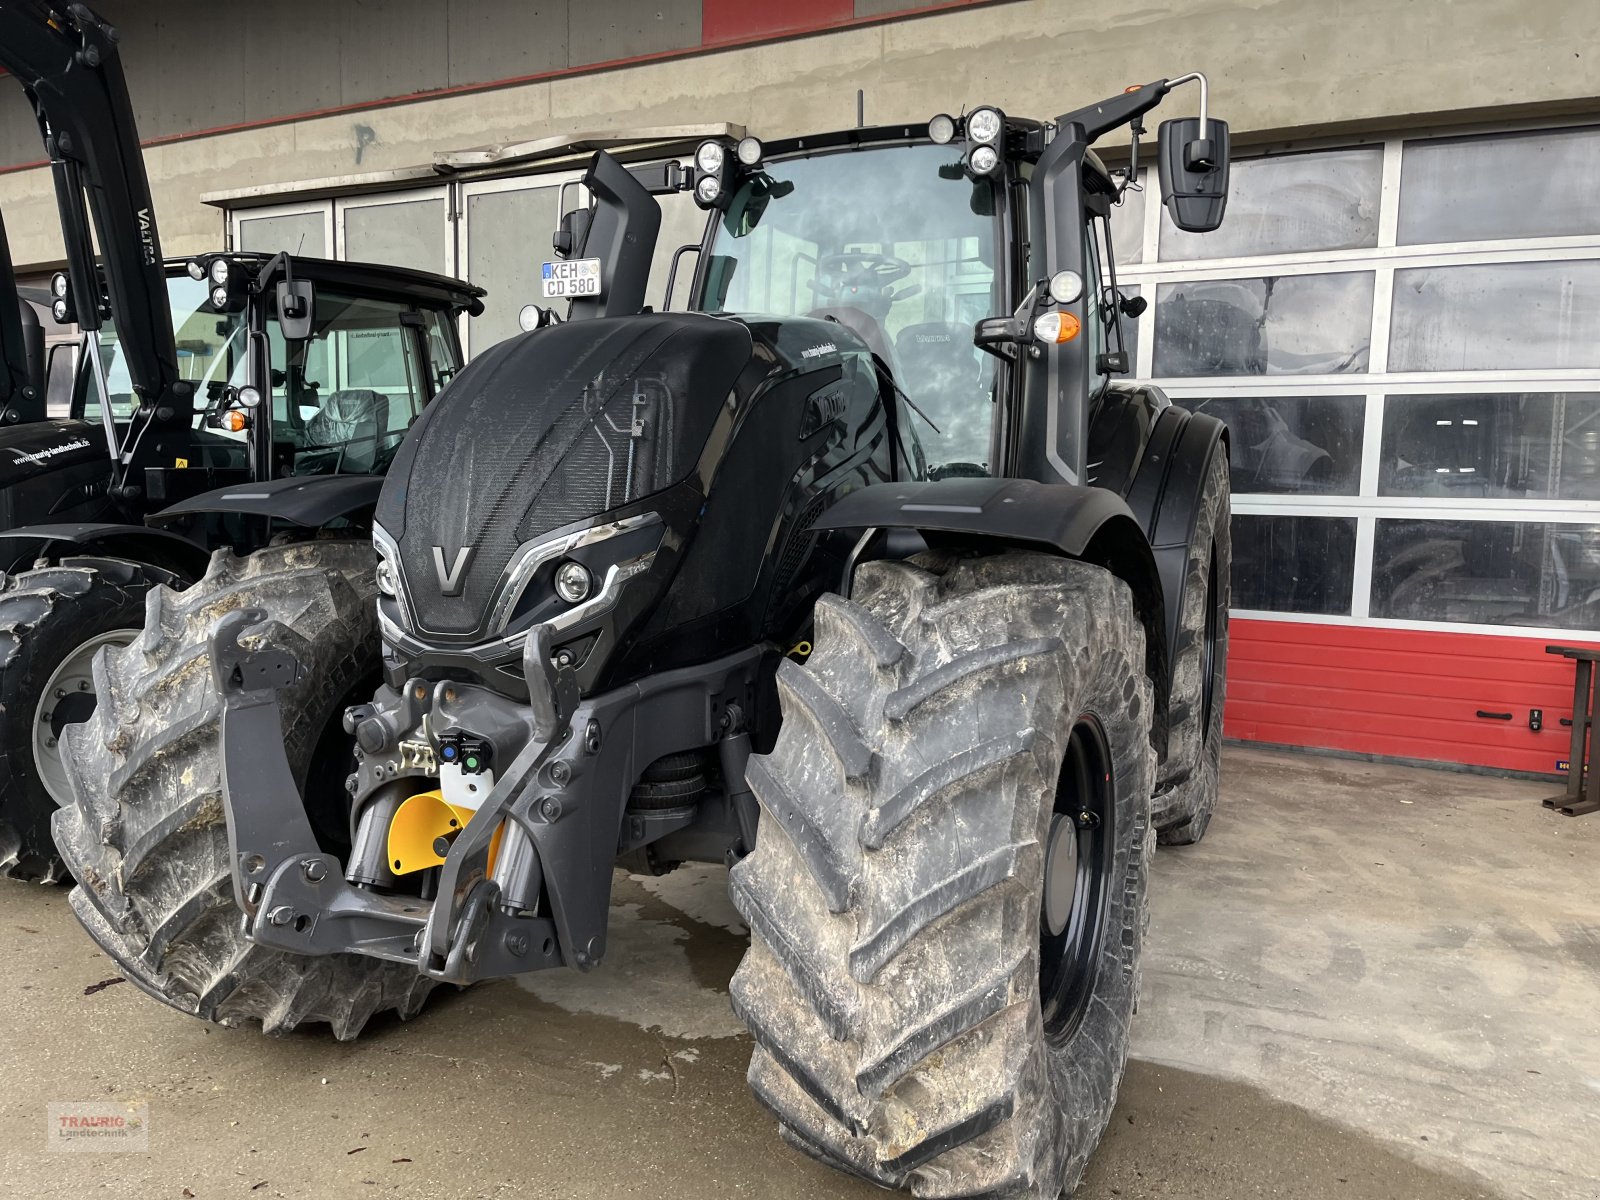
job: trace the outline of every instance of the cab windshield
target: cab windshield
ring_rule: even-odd
[[[885,363],[920,415],[910,417],[933,475],[986,473],[988,467],[994,379],[993,360],[973,345],[974,323],[1001,310],[996,291],[994,185],[965,177],[959,148],[925,144],[839,152],[772,162],[740,185],[715,230],[701,307],[705,311],[833,318],[848,327]]]

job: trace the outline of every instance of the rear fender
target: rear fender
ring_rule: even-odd
[[[127,559],[161,568],[187,584],[203,576],[211,556],[208,550],[177,534],[138,525],[114,523],[72,523],[22,526],[0,532],[0,561],[9,564],[7,569],[18,570],[40,557],[54,558],[85,553]]]
[[[1128,509],[1146,535],[1160,581],[1165,610],[1165,634],[1168,646],[1176,644],[1177,624],[1182,608],[1188,554],[1200,509],[1208,467],[1219,444],[1225,456],[1228,452],[1226,426],[1208,414],[1193,414],[1176,406],[1164,409],[1157,418],[1127,496]]]
[[[1057,553],[1104,567],[1129,585],[1146,635],[1146,669],[1157,693],[1152,735],[1158,752],[1165,750],[1170,671],[1168,657],[1168,619],[1160,573],[1141,525],[1122,498],[1106,488],[995,478],[953,478],[934,482],[876,484],[854,491],[826,510],[813,526],[820,530],[913,529],[930,546],[988,545]]]
[[[384,482],[381,475],[323,475],[285,478],[242,484],[205,492],[168,507],[146,518],[152,525],[164,525],[185,517],[214,513],[227,513],[278,519],[308,528],[319,528],[335,520],[370,518]]]

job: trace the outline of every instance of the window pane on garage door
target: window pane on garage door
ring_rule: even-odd
[[[1577,393],[1536,393],[1493,395],[1391,395],[1386,398],[1379,483],[1380,495],[1439,497],[1600,501],[1600,395]]]
[[[344,258],[351,261],[379,263],[443,274],[447,273],[446,253],[447,207],[444,198],[349,207],[344,212]]]
[[[1600,628],[1600,526],[1578,524],[1384,519],[1376,523],[1371,604],[1372,616],[1425,621],[1524,625],[1568,629]]]
[[[1350,614],[1353,587],[1356,523],[1354,518],[1275,516],[1234,514],[1231,526],[1233,549],[1232,604],[1235,609],[1337,615]]]
[[[1395,272],[1389,358],[1392,371],[1431,371],[1589,368],[1600,367],[1600,260],[1408,268]]]
[[[1337,273],[1159,284],[1155,310],[1154,375],[1158,377],[1331,374],[1365,371],[1369,356],[1373,282],[1371,273]]]
[[[1231,487],[1235,494],[1302,494],[1355,495],[1359,491],[1365,396],[1230,396],[1210,398],[1181,398],[1174,401],[1183,407],[1217,417],[1229,428]]]
[[[1492,240],[1600,233],[1600,129],[1586,128],[1482,138],[1408,141],[1403,146],[1398,238],[1400,244]]]
[[[486,289],[484,313],[470,321],[468,350],[472,355],[520,331],[519,313],[526,304],[543,304],[540,282],[541,263],[552,255],[550,240],[558,225],[558,185],[474,194],[466,197],[468,280]],[[556,310],[565,316],[565,306],[557,302]]]
[[[322,210],[265,217],[241,217],[238,221],[238,248],[243,251],[256,251],[268,253],[287,251],[291,254],[321,258],[329,257],[326,235],[325,216]]]
[[[1147,185],[1137,190],[1129,189],[1124,192],[1121,202],[1112,206],[1110,212],[1110,224],[1116,265],[1138,264],[1143,261],[1145,208],[1148,186],[1154,183],[1154,177],[1143,170],[1139,174],[1140,181]]]
[[[1163,209],[1159,257],[1164,261],[1235,257],[1376,246],[1383,156],[1381,145],[1342,150],[1238,160],[1231,164],[1226,218],[1219,231],[1199,235],[1179,230]]]

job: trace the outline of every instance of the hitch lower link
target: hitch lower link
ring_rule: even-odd
[[[308,956],[352,952],[414,965],[420,974],[459,984],[569,964],[587,971],[602,957],[615,833],[596,855],[593,808],[570,789],[595,767],[601,742],[600,721],[580,699],[572,675],[551,665],[547,629],[532,630],[525,660],[532,700],[516,707],[528,727],[520,748],[441,857],[435,899],[376,891],[357,854],[348,879],[342,862],[319,847],[284,749],[278,692],[299,680],[304,666],[285,650],[244,648],[238,637],[267,619],[261,610],[242,609],[220,619],[209,645],[214,676],[223,704],[221,719],[223,795],[234,890],[246,936],[257,944]],[[370,706],[347,713],[347,728],[364,735],[360,778],[378,785],[366,812],[393,811],[400,798],[380,783],[437,773],[435,764],[357,726]],[[600,895],[587,896],[580,875],[561,893],[552,887],[548,915],[534,915],[543,880],[542,861],[573,860]],[[462,691],[484,694],[481,689],[412,680],[400,700],[409,712]]]

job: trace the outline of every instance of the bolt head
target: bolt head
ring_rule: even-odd
[[[323,861],[315,859],[307,859],[302,862],[302,872],[307,882],[318,883],[327,877],[327,867]]]
[[[90,683],[86,680],[80,680],[77,685],[78,690],[82,692],[90,690]]]
[[[551,764],[550,771],[551,780],[560,787],[570,781],[572,772],[570,764],[563,760],[559,760]]]
[[[558,819],[561,813],[561,805],[554,797],[545,797],[540,804],[540,812],[544,819],[552,822]]]
[[[521,957],[526,955],[529,945],[528,939],[525,933],[514,931],[506,934],[506,947],[514,955]]]
[[[61,688],[56,688],[54,694],[56,699],[64,698],[66,694],[65,690]]]
[[[599,752],[601,745],[601,730],[598,721],[591,719],[587,725],[585,733],[585,751],[592,755]]]
[[[280,927],[288,925],[294,918],[295,914],[293,908],[287,905],[280,905],[271,910],[267,917],[269,924]]]

